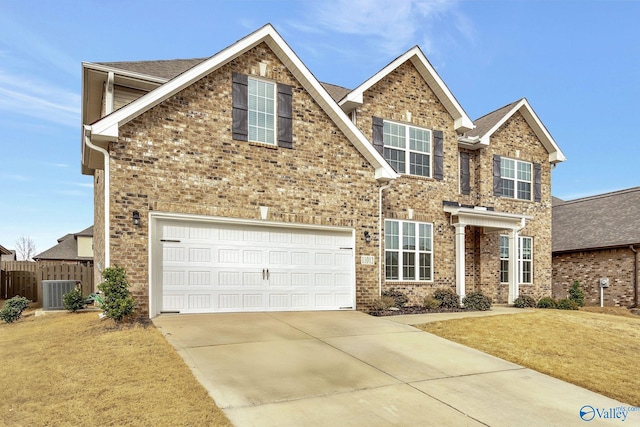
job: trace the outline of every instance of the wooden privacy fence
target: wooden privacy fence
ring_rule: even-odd
[[[45,263],[22,261],[2,261],[1,264],[2,273],[0,279],[0,298],[5,299],[18,295],[23,296],[33,301],[42,302],[41,295],[42,288],[41,284],[43,280],[75,280],[81,282],[82,294],[86,296],[95,291],[94,290],[93,267],[82,265]]]

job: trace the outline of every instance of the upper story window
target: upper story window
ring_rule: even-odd
[[[292,149],[293,145],[293,86],[277,83],[255,78],[242,74],[233,72],[232,77],[232,136],[234,140],[257,142]]]
[[[414,281],[432,281],[433,254],[432,245],[433,240],[432,231],[432,224],[426,223],[391,220],[385,220],[385,280]]]
[[[427,177],[431,177],[431,130],[385,121],[384,121],[383,134],[383,139],[384,147],[383,156],[398,173],[405,173]]]
[[[501,165],[502,196],[523,200],[531,200],[532,180],[532,163],[505,158],[501,158]]]
[[[248,83],[248,135],[249,141],[259,142],[269,144],[275,144],[276,114],[276,85],[270,82],[249,78]]]

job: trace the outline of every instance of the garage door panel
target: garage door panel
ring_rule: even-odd
[[[353,306],[354,293],[353,237],[350,231],[280,228],[266,226],[211,223],[198,223],[176,224],[180,221],[161,220],[159,240],[162,244],[160,272],[162,296],[162,310],[198,313],[219,311],[322,310]]]

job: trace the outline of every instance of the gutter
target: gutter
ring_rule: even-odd
[[[84,127],[84,142],[89,148],[94,150],[103,154],[104,164],[104,224],[105,228],[104,233],[104,258],[104,268],[110,267],[110,222],[109,218],[110,212],[110,199],[109,195],[110,181],[109,165],[110,161],[110,156],[107,150],[96,145],[91,142],[91,127],[86,125]]]

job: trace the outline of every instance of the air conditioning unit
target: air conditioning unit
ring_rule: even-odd
[[[43,310],[64,310],[63,296],[73,290],[81,282],[74,280],[43,280],[42,282]]]

